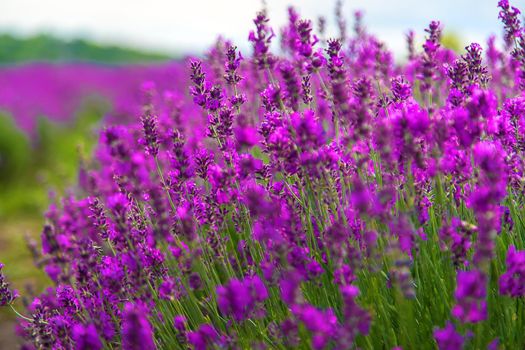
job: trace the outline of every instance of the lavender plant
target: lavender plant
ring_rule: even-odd
[[[433,21],[426,31],[426,39],[420,51],[415,48],[413,33],[408,36],[409,52],[407,63],[396,66],[385,45],[367,31],[358,12],[354,36],[348,34],[339,8],[337,19],[342,31],[338,39],[319,40],[311,24],[291,8],[287,25],[282,31],[282,55],[272,54],[271,46],[275,35],[265,12],[258,13],[248,40],[253,44],[253,56],[241,55],[230,42],[215,46],[205,61],[190,60],[184,91],[161,94],[152,83],[143,85],[143,114],[131,125],[107,125],[101,134],[93,166],[86,168],[76,191],[50,207],[42,234],[42,256],[35,256],[54,284],[28,304],[18,329],[27,349],[435,349],[525,348],[525,295],[524,152],[525,105],[519,47],[524,32],[518,11],[503,0],[498,3],[505,30],[505,51],[499,51],[490,38],[486,54],[478,43],[470,44],[460,56],[440,45],[441,23]],[[0,277],[0,304],[15,305],[15,295]]]

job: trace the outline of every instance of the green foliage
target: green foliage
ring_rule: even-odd
[[[35,149],[36,161],[37,167],[42,171],[49,183],[57,186],[61,184],[65,181],[70,182],[78,173],[78,166],[81,158],[85,152],[90,153],[96,138],[96,133],[94,129],[109,106],[105,105],[99,101],[92,101],[85,104],[71,123],[57,123],[45,118],[40,118],[38,123],[37,132],[39,147]]]
[[[457,53],[463,52],[462,51],[465,45],[464,42],[460,36],[460,35],[454,32],[444,32],[441,38],[441,44],[445,47],[452,50]]]
[[[4,114],[0,114],[0,190],[7,184],[14,180],[27,173],[30,160],[30,147],[29,140],[26,135],[15,126],[11,118]]]
[[[76,39],[68,41],[44,34],[39,35],[27,38],[21,38],[6,34],[0,35],[0,64],[18,63],[28,61],[89,61],[109,63],[130,63],[147,62],[163,60],[168,60],[170,56],[159,53],[148,53],[138,50],[111,45],[101,45],[82,39]]]
[[[54,123],[42,117],[39,121],[36,135],[29,137],[16,127],[9,115],[0,115],[0,255],[12,282],[16,288],[22,289],[29,284],[38,287],[50,283],[44,272],[34,266],[30,252],[25,247],[25,235],[36,238],[43,224],[42,214],[49,205],[49,189],[61,194],[69,186],[75,183],[81,156],[90,154],[96,141],[95,130],[102,117],[109,108],[107,104],[97,100],[86,101],[74,120],[70,123]],[[8,310],[0,310],[0,325],[14,317]],[[0,346],[15,346],[13,342],[1,340]]]
[[[49,189],[60,194],[69,186],[75,183],[81,158],[90,154],[96,140],[96,134],[95,129],[103,115],[110,108],[107,104],[99,100],[92,100],[86,102],[77,115],[70,123],[54,123],[43,117],[39,119],[37,130],[30,143],[29,138],[16,128],[10,118],[6,116],[0,117],[0,157],[3,161],[0,165],[0,218],[17,216],[28,217],[35,216],[44,211],[49,203]]]

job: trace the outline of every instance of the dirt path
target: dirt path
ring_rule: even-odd
[[[13,320],[5,320],[5,321],[0,318],[0,350],[6,350],[17,349],[20,347],[20,343],[18,339],[14,333],[15,324]]]

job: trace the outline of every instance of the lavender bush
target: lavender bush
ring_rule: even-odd
[[[281,55],[269,49],[276,38],[264,11],[256,15],[250,38],[254,55],[245,59],[230,42],[219,42],[205,60],[190,61],[186,91],[164,94],[151,83],[143,84],[142,117],[130,126],[109,125],[102,131],[94,162],[81,171],[78,188],[49,209],[42,235],[42,250],[32,249],[37,263],[43,267],[55,285],[30,300],[17,328],[28,349],[365,349],[519,349],[525,347],[525,241],[523,181],[525,112],[525,36],[519,10],[500,0],[498,14],[505,26],[504,49],[498,49],[492,37],[486,49],[473,43],[460,56],[440,45],[441,23],[431,22],[421,51],[415,48],[413,35],[408,35],[409,59],[404,65],[396,65],[389,50],[363,27],[361,14],[357,13],[353,36],[345,32],[345,20],[339,16],[340,38],[326,39],[322,25],[319,34],[314,34],[313,24],[290,8],[288,25],[280,32]],[[16,295],[1,277],[0,304],[14,307]]]
[[[72,121],[75,114],[88,98],[101,99],[112,104],[112,110],[108,118],[122,122],[129,120],[128,115],[135,115],[140,112],[138,105],[139,87],[141,82],[145,80],[154,81],[160,89],[168,89],[184,76],[185,72],[182,64],[178,62],[171,63],[115,66],[99,64],[77,63],[60,64],[42,63],[25,64],[0,67],[0,101],[0,111],[12,115],[16,125],[26,133],[34,137],[38,123],[38,117],[44,117],[56,122],[65,123]]]

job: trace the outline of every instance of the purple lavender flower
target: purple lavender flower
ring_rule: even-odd
[[[448,67],[447,72],[449,79],[450,77],[452,87],[458,91],[459,92],[463,92],[466,88],[467,81],[468,75],[468,66],[464,59],[456,59],[452,65]],[[451,95],[452,93],[456,90],[451,91]],[[459,104],[454,103],[455,106]]]
[[[187,334],[188,336],[187,327],[187,320],[185,316],[181,315],[176,315],[178,316],[175,316],[173,321],[174,327],[177,333],[177,338],[180,344],[183,345],[187,344]]]
[[[438,346],[439,350],[459,350],[463,349],[464,339],[455,329],[453,324],[448,320],[445,327],[441,329],[434,329],[434,337]]]
[[[72,337],[75,343],[75,349],[80,350],[97,350],[102,349],[102,344],[100,340],[96,329],[94,325],[92,324],[85,325],[81,324],[76,324],[72,330]]]
[[[305,110],[303,114],[293,113],[290,118],[296,135],[296,144],[301,147],[302,150],[315,149],[321,147],[325,142],[325,132],[322,126],[316,119],[313,111],[309,110]]]
[[[337,319],[332,309],[320,310],[311,305],[306,304],[304,305],[296,305],[292,307],[292,312],[305,326],[312,334],[312,344],[314,349],[319,350],[324,349],[329,341],[335,336],[337,328]]]
[[[335,8],[335,11],[336,19],[339,31],[339,39],[344,42],[347,38],[346,31],[346,22],[345,18],[343,14],[343,1],[341,0],[337,0]]]
[[[215,84],[209,89],[207,98],[205,106],[207,110],[211,111],[209,112],[214,112],[218,110],[222,106],[224,97],[221,85],[217,84]]]
[[[189,279],[189,283],[190,287],[194,290],[198,290],[202,288],[202,280],[200,276],[197,272],[194,272],[190,274]]]
[[[35,299],[32,303],[31,308],[34,310],[32,314],[32,321],[28,327],[31,333],[35,339],[33,343],[37,348],[46,349],[52,348],[52,347],[56,342],[53,336],[53,325],[51,322],[47,308],[39,298],[35,298]]]
[[[236,52],[237,48],[234,46],[228,46],[226,53],[227,60],[225,64],[225,71],[224,78],[227,83],[234,86],[238,84],[243,78],[238,74],[238,70],[241,62],[243,58],[241,54]]]
[[[501,294],[516,297],[520,297],[525,295],[525,251],[517,251],[513,244],[508,250],[506,259],[507,271],[499,277],[499,289]]]
[[[452,253],[452,259],[455,266],[460,267],[464,265],[466,261],[468,253],[472,245],[471,239],[473,234],[478,228],[465,222],[454,216],[451,221],[451,225],[442,227],[440,234],[441,239],[450,245],[450,249]]]
[[[177,315],[174,319],[174,324],[175,328],[179,331],[183,331],[186,329],[186,325],[187,321],[185,316],[181,315]]]
[[[310,57],[314,51],[313,46],[318,42],[318,38],[314,35],[311,34],[312,30],[312,25],[311,21],[307,20],[300,20],[297,24],[297,31],[299,38],[296,44],[297,52],[301,55],[306,57]]]
[[[407,100],[411,94],[411,87],[409,83],[402,77],[397,77],[391,80],[392,92],[394,99],[396,102],[403,101]]]
[[[282,61],[279,66],[280,71],[284,81],[284,93],[283,98],[292,110],[297,111],[299,107],[299,100],[301,88],[301,84],[299,78],[293,65],[288,61]]]
[[[159,148],[157,130],[157,118],[153,116],[148,114],[143,116],[141,120],[142,122],[145,141],[146,152],[154,157],[158,156]]]
[[[57,300],[67,314],[75,314],[80,311],[80,306],[72,286],[62,285],[57,287],[56,293],[57,295]]]
[[[290,271],[284,275],[280,282],[280,287],[282,298],[287,304],[292,304],[299,303],[302,298],[301,292],[299,288],[301,281],[301,275],[294,271]]]
[[[339,329],[336,342],[340,348],[350,348],[354,342],[355,338],[358,334],[366,335],[369,333],[371,322],[371,317],[369,313],[358,305],[355,299],[356,299],[359,293],[359,289],[353,285],[346,285],[339,288],[343,297],[344,307],[343,311],[344,319],[343,326]]]
[[[485,274],[478,270],[474,270],[470,271],[459,271],[457,277],[457,283],[456,290],[454,294],[457,304],[453,307],[452,312],[453,316],[463,322],[477,323],[486,319],[487,317],[487,304],[485,298],[486,298],[487,278]]]
[[[205,106],[207,100],[208,94],[208,90],[206,84],[206,76],[202,69],[202,61],[194,60],[190,62],[191,75],[191,79],[194,84],[190,89],[190,91],[193,96],[194,103],[202,107]]]
[[[12,290],[9,288],[9,284],[6,280],[5,276],[3,275],[1,270],[4,266],[1,262],[0,264],[0,307],[5,306],[10,304],[17,298],[18,294],[17,292]]]
[[[431,87],[431,81],[435,78],[436,72],[435,74],[436,59],[436,55],[440,47],[440,43],[441,33],[442,29],[439,21],[432,21],[429,25],[429,27],[424,31],[428,34],[425,42],[423,45],[424,53],[425,53],[422,59],[421,70],[422,87],[422,91],[428,91]]]
[[[413,60],[415,56],[415,48],[414,41],[415,35],[414,31],[410,30],[406,35],[406,39],[408,52],[408,58],[409,60]]]
[[[176,298],[176,284],[173,278],[169,277],[162,282],[159,287],[159,296],[161,299],[170,300],[175,300]]]
[[[332,101],[334,108],[335,115],[334,116],[334,120],[339,119],[341,122],[350,118],[349,117],[350,110],[349,105],[349,92],[347,88],[348,83],[347,80],[347,73],[344,64],[344,59],[341,53],[342,43],[338,40],[328,40],[328,47],[326,51],[329,57],[328,63],[328,67],[332,97]]]
[[[479,167],[481,172],[478,186],[472,193],[469,202],[475,213],[478,221],[478,239],[474,261],[479,262],[484,261],[492,257],[494,246],[494,235],[499,231],[501,214],[500,207],[500,203],[506,193],[506,166],[502,158],[502,153],[501,146],[497,144],[484,142],[479,142],[474,149],[474,160]]]
[[[196,152],[195,158],[194,160],[196,168],[196,173],[199,177],[204,178],[208,177],[207,176],[209,166],[212,164],[213,160],[213,156],[210,152],[205,149],[200,149],[200,150]]]
[[[121,333],[122,337],[122,348],[125,350],[153,350],[157,347],[155,347],[151,325],[147,317],[147,314],[142,306],[128,302],[124,306],[122,317],[122,329]]]
[[[211,349],[219,337],[218,333],[211,325],[207,324],[202,324],[198,330],[192,332],[188,332],[188,342],[193,345],[195,350],[204,350]]]
[[[312,92],[311,87],[311,80],[310,75],[306,75],[302,78],[301,89],[301,94],[304,105],[305,104],[309,106],[313,100]]]
[[[237,321],[241,321],[247,318],[252,314],[256,307],[256,304],[262,302],[269,297],[265,286],[258,276],[251,277],[248,277],[243,280],[231,279],[227,285],[217,287],[217,302],[220,310],[225,314],[232,314]]]
[[[518,17],[521,13],[519,9],[510,5],[508,0],[500,0],[498,3],[498,7],[501,9],[497,18],[501,19],[504,25],[505,32],[504,36],[507,47],[509,47],[513,45],[515,39],[520,35],[522,30],[520,21]]]
[[[269,50],[271,42],[275,35],[272,29],[268,25],[269,19],[267,18],[266,11],[260,11],[257,15],[253,22],[256,26],[256,30],[250,32],[248,39],[253,45],[254,52],[253,54],[255,62],[260,69],[272,68],[276,60]]]
[[[471,83],[479,83],[482,85],[486,84],[488,80],[488,72],[487,67],[482,65],[482,50],[480,45],[476,43],[473,43],[465,48],[467,52],[462,58],[465,62],[467,66],[468,72],[468,78]]]

